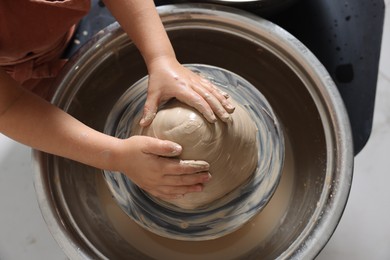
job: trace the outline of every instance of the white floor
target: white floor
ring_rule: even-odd
[[[390,145],[390,11],[387,10],[382,50],[373,130],[369,141],[363,150],[355,159],[354,179],[350,196],[345,212],[335,233],[317,259],[322,260],[339,260],[343,259],[366,260],[379,260],[390,259],[390,159],[388,150]],[[42,218],[35,196],[32,177],[33,175],[29,148],[16,143],[0,134],[0,260],[44,259],[59,260],[67,258],[51,236]],[[386,4],[390,7],[390,0],[386,0]]]

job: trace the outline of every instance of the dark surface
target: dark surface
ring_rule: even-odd
[[[312,51],[327,69],[337,86],[345,103],[349,116],[353,133],[354,150],[356,155],[364,147],[371,133],[375,99],[384,17],[384,0],[351,0],[347,1],[331,0],[303,0],[281,13],[268,18],[294,35]]]
[[[366,143],[371,134],[379,62],[384,16],[384,0],[378,0],[298,0],[296,1],[285,1],[286,5],[274,6],[268,4],[266,10],[262,9],[260,5],[243,5],[242,7],[279,25],[291,33],[308,47],[317,57],[327,69],[337,86],[346,106],[352,127],[354,148],[355,154],[359,153]],[[66,56],[70,56],[86,41],[101,29],[115,21],[100,1],[93,0],[92,8],[90,12],[81,22],[75,35],[74,40],[66,52]],[[174,0],[156,0],[156,5],[168,4],[192,1]],[[283,1],[273,1],[278,4]]]

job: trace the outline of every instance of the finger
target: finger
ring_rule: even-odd
[[[196,173],[204,171],[208,171],[210,167],[209,163],[205,161],[197,160],[180,160],[178,166],[181,173],[182,174],[187,174]]]
[[[226,99],[230,98],[230,95],[224,91],[222,90],[218,87],[217,87],[212,83],[208,80],[207,79],[203,79],[202,82],[205,84],[209,85],[213,88],[214,88]]]
[[[204,97],[203,98],[222,121],[226,122],[230,121],[230,116],[222,105],[220,101],[211,93],[204,87],[199,85],[195,85],[192,87],[194,91],[196,91],[200,96]],[[221,98],[225,99],[223,96]]]
[[[235,107],[232,103],[228,98],[230,97],[229,94],[228,94],[213,84],[208,80],[204,78],[201,78],[201,82],[204,88],[206,88],[213,96],[217,98],[224,108],[228,113],[233,113],[235,109]]]
[[[201,184],[195,184],[197,185],[183,186],[160,186],[158,190],[151,193],[154,196],[159,198],[168,200],[169,199],[178,199],[183,197],[188,193],[200,192],[203,191],[203,185]]]
[[[209,163],[199,160],[182,160],[170,158],[162,157],[159,158],[159,163],[161,172],[165,173],[164,176],[175,176],[195,174],[203,172],[208,172],[210,167]],[[185,183],[180,183],[182,184],[175,184],[178,185],[185,185]],[[164,184],[167,185],[169,184]]]
[[[160,158],[161,171],[167,174],[164,175],[180,176],[178,175],[189,174],[194,174],[202,172],[206,172],[209,171],[210,166],[207,162],[199,160],[180,160],[169,158]]]
[[[145,135],[145,143],[143,149],[142,147],[142,152],[159,156],[168,157],[174,157],[180,155],[182,151],[182,147],[178,144],[174,142],[166,140],[161,140],[156,138],[150,137],[146,137]]]
[[[177,97],[180,101],[190,106],[195,108],[197,110],[205,117],[207,121],[211,123],[216,123],[217,119],[211,107],[210,106],[203,97],[196,92],[194,91],[190,91],[192,92],[185,92],[180,96],[182,97]]]
[[[171,175],[165,175],[162,181],[165,185],[174,186],[186,186],[200,184],[205,183],[211,180],[211,174],[208,172],[201,172],[199,173],[191,174]]]
[[[145,127],[151,124],[151,123],[155,117],[157,112],[159,100],[158,95],[156,95],[148,94],[144,107],[143,115],[140,121],[140,125],[143,127]]]

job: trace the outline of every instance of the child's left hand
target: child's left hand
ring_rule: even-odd
[[[148,64],[149,76],[147,99],[144,108],[143,116],[140,122],[140,126],[147,126],[152,122],[157,112],[158,106],[172,98],[176,98],[182,102],[196,109],[211,123],[216,122],[216,118],[215,114],[223,121],[228,121],[230,117],[229,113],[233,113],[235,107],[228,101],[228,95],[219,89],[207,80],[197,74],[182,66],[176,59],[172,58],[161,57]]]

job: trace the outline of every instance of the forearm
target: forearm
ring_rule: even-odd
[[[152,0],[104,0],[107,7],[115,17],[125,31],[136,45],[142,54],[147,65],[148,66],[153,63],[153,60],[158,59],[162,57],[175,58],[174,51],[160,19],[158,13]]]
[[[109,168],[114,170],[113,155],[120,146],[120,140],[110,136],[101,133],[85,125],[53,105],[33,94],[19,87],[17,83],[4,72],[0,70],[0,132],[17,141],[36,149],[68,158],[99,168],[105,169]]]

